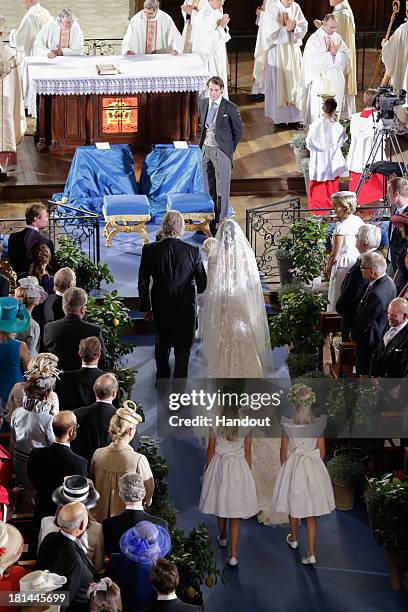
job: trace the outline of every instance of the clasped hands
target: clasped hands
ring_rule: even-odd
[[[58,49],[53,50],[48,53],[47,56],[49,59],[53,59],[58,56],[63,56],[63,54],[62,49],[58,48]]]
[[[328,51],[330,52],[332,56],[335,56],[337,53],[340,47],[340,45],[334,43],[330,43],[328,47]]]
[[[224,28],[227,26],[230,20],[229,14],[225,13],[222,18],[217,21],[217,26]]]
[[[292,19],[289,19],[285,27],[287,31],[290,32],[295,30],[297,24],[296,20]]]

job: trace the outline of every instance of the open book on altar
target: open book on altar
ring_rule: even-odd
[[[99,75],[113,75],[120,74],[119,70],[115,65],[111,64],[99,64],[101,65],[96,65],[96,68]]]

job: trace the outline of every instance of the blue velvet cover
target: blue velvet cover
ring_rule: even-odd
[[[103,211],[105,216],[122,215],[149,215],[149,203],[147,197],[143,195],[126,195],[122,195],[104,196],[103,201]]]
[[[214,213],[214,203],[209,193],[194,193],[192,194],[169,194],[167,197],[167,203],[169,208],[179,211],[181,213],[195,212],[197,213],[201,212],[210,213]]]
[[[97,213],[101,215],[103,199],[104,195],[134,194],[139,193],[134,172],[134,163],[130,145],[113,145],[108,149],[98,149],[94,146],[81,146],[76,149],[63,194],[54,194],[53,200],[57,201],[64,197],[68,197],[68,204]]]
[[[166,211],[168,193],[204,193],[204,187],[201,163],[201,151],[199,146],[191,145],[186,149],[175,149],[173,145],[156,145],[152,152],[147,155],[144,161],[140,181],[141,192],[147,195],[150,205],[153,222],[160,223]]]

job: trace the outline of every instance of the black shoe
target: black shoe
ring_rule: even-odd
[[[297,130],[303,129],[304,125],[300,122],[296,122],[292,123],[289,123],[288,125],[290,129]]]
[[[264,94],[251,94],[247,96],[247,99],[252,102],[260,102],[264,101],[265,97]]]
[[[288,124],[286,123],[277,123],[279,124],[274,124],[275,129],[286,129],[288,128]]]

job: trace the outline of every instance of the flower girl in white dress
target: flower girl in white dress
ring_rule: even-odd
[[[252,436],[250,430],[243,430],[236,426],[227,426],[214,429],[210,428],[209,437],[205,461],[205,469],[199,506],[201,512],[217,516],[219,532],[217,540],[221,547],[225,547],[227,543],[227,519],[230,519],[230,556],[228,560],[229,565],[234,566],[238,564],[237,554],[240,529],[240,519],[249,518],[257,514],[259,507],[257,501],[255,482],[251,472],[251,458]],[[224,407],[223,414],[227,418],[239,418],[239,410]]]
[[[294,403],[295,411],[292,419],[282,417],[281,452],[281,467],[277,477],[272,499],[272,506],[276,511],[287,512],[289,516],[290,532],[286,539],[289,546],[294,549],[298,549],[298,519],[306,518],[308,548],[306,557],[302,558],[302,564],[316,564],[316,530],[317,526],[316,517],[332,512],[335,507],[333,491],[329,475],[323,460],[325,453],[325,439],[323,435],[326,425],[327,419],[324,415],[314,419],[311,407],[315,399],[315,395],[308,385],[295,384],[288,394],[288,398]]]

